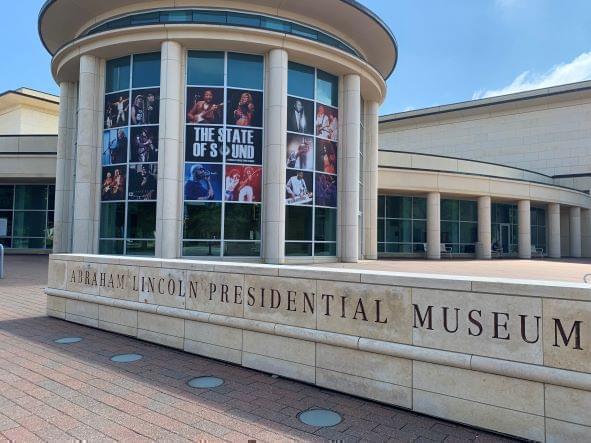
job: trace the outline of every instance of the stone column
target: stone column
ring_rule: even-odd
[[[100,66],[99,58],[89,55],[83,55],[80,59],[79,92],[77,138],[75,193],[72,253],[95,253],[98,233],[95,229],[95,220],[97,203],[97,190],[96,186],[99,160],[100,156],[100,137],[98,133],[99,112],[100,78],[99,70]]]
[[[75,113],[75,107],[76,84],[69,82],[60,82],[60,104],[58,130],[56,173],[53,244],[53,253],[68,253],[71,249],[71,239],[73,208],[72,203],[74,188],[74,172],[72,162],[75,154],[74,150],[75,146],[71,136],[72,120]]]
[[[365,144],[364,179],[364,242],[365,246],[364,257],[367,260],[377,260],[378,256],[377,251],[377,210],[378,188],[378,138],[379,130],[378,126],[379,122],[379,103],[369,100],[366,104],[365,133],[366,131]]]
[[[551,258],[561,258],[561,244],[560,211],[560,205],[555,203],[550,203],[548,206],[548,256]]]
[[[263,217],[263,236],[262,240],[263,258],[266,263],[281,264],[285,263],[285,189],[286,177],[285,164],[287,128],[287,107],[288,55],[284,49],[273,49],[268,54],[266,73],[267,84],[265,94],[265,130],[264,169],[263,190],[264,194]]]
[[[522,200],[518,202],[518,230],[519,236],[518,245],[519,259],[531,259],[531,204],[529,200]]]
[[[569,222],[570,256],[574,258],[580,258],[582,254],[581,248],[582,244],[581,225],[581,207],[571,207],[569,211]]]
[[[581,221],[582,253],[582,257],[591,258],[591,210],[583,208],[581,210]]]
[[[182,76],[182,47],[178,42],[170,41],[163,41],[161,47],[161,67],[159,147],[160,151],[158,162],[158,174],[156,237],[156,256],[169,259],[181,256],[180,250],[183,203],[181,189],[183,180],[183,176],[181,132],[184,127],[181,111],[183,87]]]
[[[441,198],[440,193],[433,192],[428,194],[427,199],[427,258],[433,260],[439,260],[441,257],[441,242],[440,219],[440,212]]]
[[[357,263],[359,258],[359,178],[360,171],[359,152],[361,139],[360,134],[361,95],[360,84],[360,75],[350,74],[343,77],[343,102],[342,106],[344,117],[343,129],[341,137],[341,142],[342,169],[339,173],[342,211],[341,212],[341,261],[347,263]]]
[[[478,235],[479,249],[477,252],[477,259],[491,259],[491,200],[490,196],[481,196],[478,201]]]

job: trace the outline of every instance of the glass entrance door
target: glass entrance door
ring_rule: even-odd
[[[500,224],[500,234],[499,236],[500,240],[501,252],[504,256],[510,253],[510,244],[511,224]]]

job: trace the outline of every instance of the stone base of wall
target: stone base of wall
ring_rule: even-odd
[[[62,255],[51,258],[47,308],[48,315],[251,368],[438,417],[536,441],[584,441],[591,433],[591,361],[588,350],[591,343],[591,289],[585,285],[507,281],[461,278],[454,279],[387,273],[367,273],[313,268],[155,260]]]

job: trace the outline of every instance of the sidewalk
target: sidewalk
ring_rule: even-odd
[[[488,442],[509,440],[483,432],[284,379],[105,332],[45,317],[45,299],[42,290],[47,278],[47,257],[8,256],[6,269],[7,279],[0,280],[0,441],[104,441],[123,440],[133,442],[157,440],[164,441],[324,441],[328,440],[361,441],[448,442],[465,441]],[[333,428],[316,428],[300,423],[296,414],[311,407],[325,407],[343,414],[344,421]],[[225,379],[225,384],[215,389],[197,389],[187,386],[187,380],[200,375],[212,375]],[[126,364],[110,362],[110,356],[123,353],[139,353],[145,358],[137,362]],[[82,342],[68,345],[55,345],[54,340],[63,337],[82,337]]]

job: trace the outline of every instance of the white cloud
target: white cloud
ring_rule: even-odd
[[[482,90],[476,91],[473,95],[473,100],[537,89],[578,82],[591,79],[591,52],[587,52],[580,55],[570,62],[556,65],[546,72],[541,74],[526,71],[518,75],[511,84],[496,90]]]

